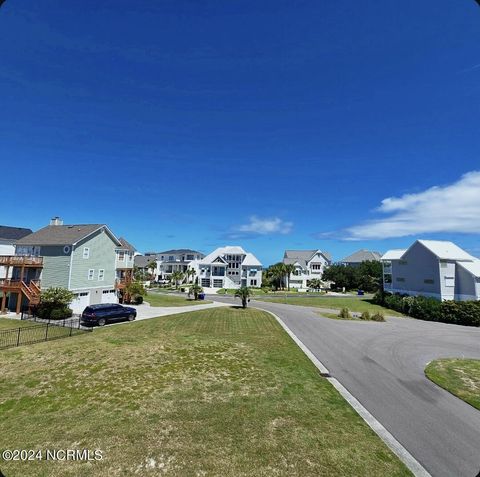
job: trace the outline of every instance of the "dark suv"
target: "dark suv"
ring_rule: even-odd
[[[97,304],[95,305],[91,305],[85,308],[81,316],[81,320],[82,324],[103,326],[109,322],[124,320],[132,321],[135,320],[137,313],[135,308],[123,306],[118,304]]]

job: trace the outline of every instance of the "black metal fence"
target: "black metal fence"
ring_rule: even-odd
[[[0,349],[5,349],[25,345],[27,345],[64,338],[92,331],[92,328],[82,326],[79,317],[74,317],[63,320],[46,320],[24,312],[21,317],[22,320],[29,320],[37,323],[30,326],[26,326],[4,330],[0,330]]]

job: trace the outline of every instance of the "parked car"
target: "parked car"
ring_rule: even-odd
[[[135,320],[137,313],[135,308],[119,305],[121,304],[97,304],[88,306],[85,308],[81,316],[81,320],[82,324],[103,326],[110,322],[125,320],[131,321]]]

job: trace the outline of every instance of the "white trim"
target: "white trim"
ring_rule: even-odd
[[[103,224],[98,228],[79,239],[71,245],[75,246],[81,241],[89,237],[95,233],[102,229],[105,229],[106,233],[108,230],[108,234],[117,242],[116,245],[122,246],[121,242],[118,239],[108,227],[107,225]]]
[[[103,286],[94,286],[86,288],[69,289],[73,292],[77,292],[80,290],[87,291],[92,290],[105,289],[109,289],[114,288],[114,285],[109,286],[105,285],[101,285]]]
[[[104,281],[105,277],[105,269],[98,269],[98,276],[97,280],[100,281]],[[100,273],[101,272],[103,273]]]
[[[72,268],[73,262],[74,248],[72,245],[72,250],[70,262],[69,274],[68,281],[68,288],[70,291],[71,282]]]
[[[83,247],[82,255],[82,259],[89,259],[90,257],[90,247]]]
[[[95,269],[89,269],[87,275],[87,281],[93,281],[95,277]],[[90,272],[93,272],[92,275],[91,279],[90,277]]]

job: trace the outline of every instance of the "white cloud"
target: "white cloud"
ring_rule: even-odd
[[[288,234],[292,231],[293,223],[285,221],[277,217],[269,218],[260,218],[256,216],[251,216],[249,223],[238,226],[235,230],[240,233],[249,234],[265,235],[272,234]]]
[[[460,180],[450,185],[433,187],[419,193],[387,198],[382,201],[378,211],[390,216],[347,228],[347,239],[353,240],[376,239],[400,237],[430,233],[459,233],[480,234],[480,171],[472,171],[462,176]]]

